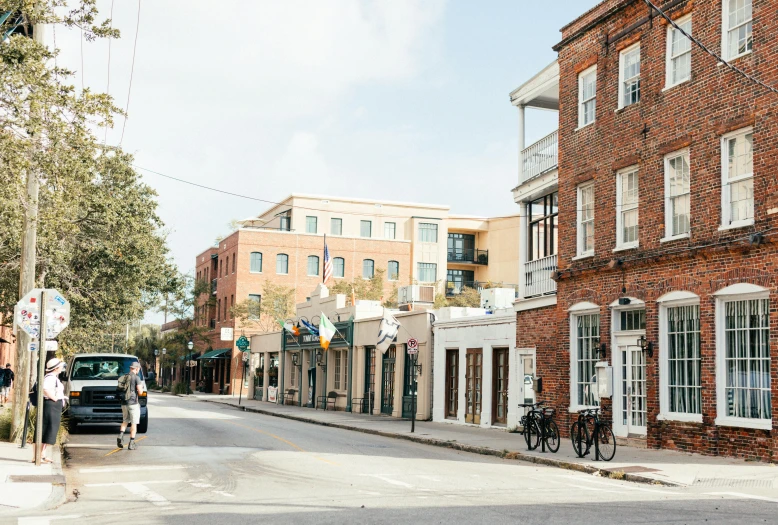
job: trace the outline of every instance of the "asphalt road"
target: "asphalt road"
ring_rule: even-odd
[[[125,522],[170,524],[263,523],[510,523],[776,523],[778,498],[733,493],[647,486],[508,460],[238,411],[227,407],[158,394],[151,395],[149,433],[139,436],[137,451],[115,450],[116,426],[85,426],[69,440],[65,471],[72,500],[53,511],[33,513],[18,520],[18,524],[96,524]]]

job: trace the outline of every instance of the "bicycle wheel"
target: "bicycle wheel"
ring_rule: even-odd
[[[548,448],[551,452],[555,453],[559,450],[560,444],[560,440],[559,429],[556,423],[552,420],[548,420],[546,423],[546,444]]]
[[[539,446],[540,442],[541,431],[537,421],[535,418],[528,418],[527,423],[524,429],[524,434],[525,440],[527,444],[528,450],[535,450]]]
[[[579,458],[584,457],[583,450],[584,445],[585,447],[585,437],[584,430],[579,420],[573,423],[570,432],[570,434],[574,451]]]
[[[597,434],[595,437],[597,449],[601,459],[605,461],[611,461],[615,455],[616,447],[616,440],[609,426],[601,425],[598,429]]]

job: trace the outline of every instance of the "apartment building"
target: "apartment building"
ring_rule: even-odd
[[[776,5],[768,0],[654,1],[673,23],[642,1],[606,0],[564,27],[558,45],[559,94],[558,221],[556,348],[550,352],[538,345],[537,374],[544,377],[545,397],[563,415],[599,405],[617,435],[647,446],[773,461],[777,450],[775,361],[772,350],[776,342],[776,247],[773,235],[778,218],[776,113],[778,96],[727,67],[725,60],[769,85],[778,86],[778,53],[772,43],[778,35]],[[599,362],[611,368],[613,396],[598,396],[595,367]],[[721,58],[713,58],[686,37],[691,34]]]
[[[200,358],[210,365],[203,367],[206,386],[212,391],[234,391],[241,381],[234,373],[241,370],[239,353],[230,341],[222,342],[220,336],[222,328],[233,328],[234,340],[244,331],[248,336],[259,331],[255,328],[241,327],[231,314],[231,307],[249,298],[261,302],[264,282],[268,281],[296,289],[296,303],[303,303],[322,280],[324,235],[333,264],[333,281],[372,277],[377,269],[385,270],[385,299],[390,296],[394,289],[411,284],[428,284],[439,293],[456,296],[465,285],[477,288],[513,283],[518,272],[518,216],[490,218],[451,215],[447,206],[293,194],[256,217],[240,221],[238,229],[223,240],[199,254],[196,261],[196,278],[211,283],[211,301],[205,293],[197,309],[197,322],[210,328],[208,353]],[[434,294],[421,298],[431,303]]]

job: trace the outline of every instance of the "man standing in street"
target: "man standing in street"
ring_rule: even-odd
[[[130,441],[128,447],[129,450],[135,450],[136,446],[135,439],[137,427],[140,421],[140,410],[139,397],[142,393],[142,389],[141,382],[137,374],[140,368],[139,362],[135,361],[130,368],[130,372],[119,379],[118,387],[119,391],[124,393],[122,404],[123,421],[120,428],[120,432],[117,438],[117,447],[123,448],[123,436],[128,424],[130,424]]]
[[[10,363],[7,363],[5,369],[0,369],[0,407],[5,405],[7,403],[8,399],[9,392],[15,378],[13,371],[12,371]]]

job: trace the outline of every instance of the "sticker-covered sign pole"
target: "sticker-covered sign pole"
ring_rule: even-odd
[[[41,291],[40,305],[38,347],[37,410],[35,440],[35,465],[40,467],[42,459],[42,431],[44,408],[44,393],[43,382],[45,373],[46,359],[46,345],[48,326],[46,312],[46,307],[47,293],[45,289]]]

